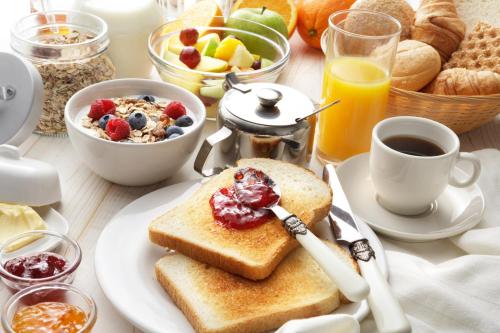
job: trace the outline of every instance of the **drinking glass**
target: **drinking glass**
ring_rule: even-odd
[[[317,156],[325,162],[336,163],[357,154],[369,151],[371,139],[371,133],[374,125],[385,117],[386,109],[390,86],[391,72],[401,29],[400,23],[394,18],[388,15],[372,11],[355,9],[336,12],[329,17],[329,26],[326,37],[326,54],[322,92],[322,106],[337,100],[341,102],[319,113],[319,129],[317,145]]]

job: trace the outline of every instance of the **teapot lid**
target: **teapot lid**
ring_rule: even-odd
[[[224,108],[235,117],[241,121],[263,126],[279,127],[295,126],[301,119],[310,115],[314,112],[314,106],[310,99],[298,90],[283,85],[271,83],[249,83],[247,84],[239,84],[233,85],[224,98],[222,103]]]

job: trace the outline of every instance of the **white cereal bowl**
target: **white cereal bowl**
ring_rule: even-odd
[[[65,120],[69,137],[74,148],[85,164],[98,175],[114,183],[129,186],[142,186],[152,184],[168,178],[178,171],[190,157],[198,143],[206,116],[205,107],[199,98],[187,90],[164,82],[142,79],[117,79],[94,84],[81,90],[71,97],[65,108]],[[113,98],[134,95],[147,95],[145,94],[182,102],[194,115],[194,121],[193,128],[177,138],[153,143],[139,143],[115,142],[92,136],[81,126],[79,114],[95,100],[103,98]]]

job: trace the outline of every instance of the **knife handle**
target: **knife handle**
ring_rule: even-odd
[[[362,274],[370,286],[370,293],[367,299],[378,329],[380,333],[406,333],[411,332],[411,326],[405,315],[401,306],[391,291],[387,281],[381,272],[374,258],[371,258],[367,261],[359,260],[357,261]]]
[[[310,230],[306,229],[308,231],[303,234],[296,234],[297,241],[303,246],[319,265],[328,276],[334,281],[338,288],[344,295],[345,297],[354,302],[360,301],[366,298],[370,290],[366,280],[356,272],[351,265],[341,258],[322,241],[313,234]]]

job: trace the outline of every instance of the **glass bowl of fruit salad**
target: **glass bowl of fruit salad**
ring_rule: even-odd
[[[187,19],[171,21],[161,26],[152,32],[149,38],[149,55],[162,80],[185,88],[197,95],[203,102],[206,107],[208,119],[215,119],[217,112],[218,103],[225,93],[223,85],[225,75],[229,72],[235,72],[240,82],[275,82],[290,58],[290,45],[287,38],[274,29],[259,23],[243,19],[217,17],[212,21],[214,26],[192,26],[192,21]]]
[[[34,285],[51,282],[55,282],[72,283],[77,269],[79,267],[82,257],[81,249],[76,241],[66,236],[53,231],[41,230],[35,230],[20,234],[6,241],[0,248],[0,276],[3,282],[10,290],[15,291],[21,290]]]
[[[140,79],[118,79],[103,82],[86,87],[72,96],[66,105],[65,120],[70,140],[77,154],[90,169],[100,176],[114,183],[129,186],[142,186],[152,184],[168,178],[180,169],[192,155],[200,138],[206,116],[205,108],[200,99],[184,88],[160,81]]]

